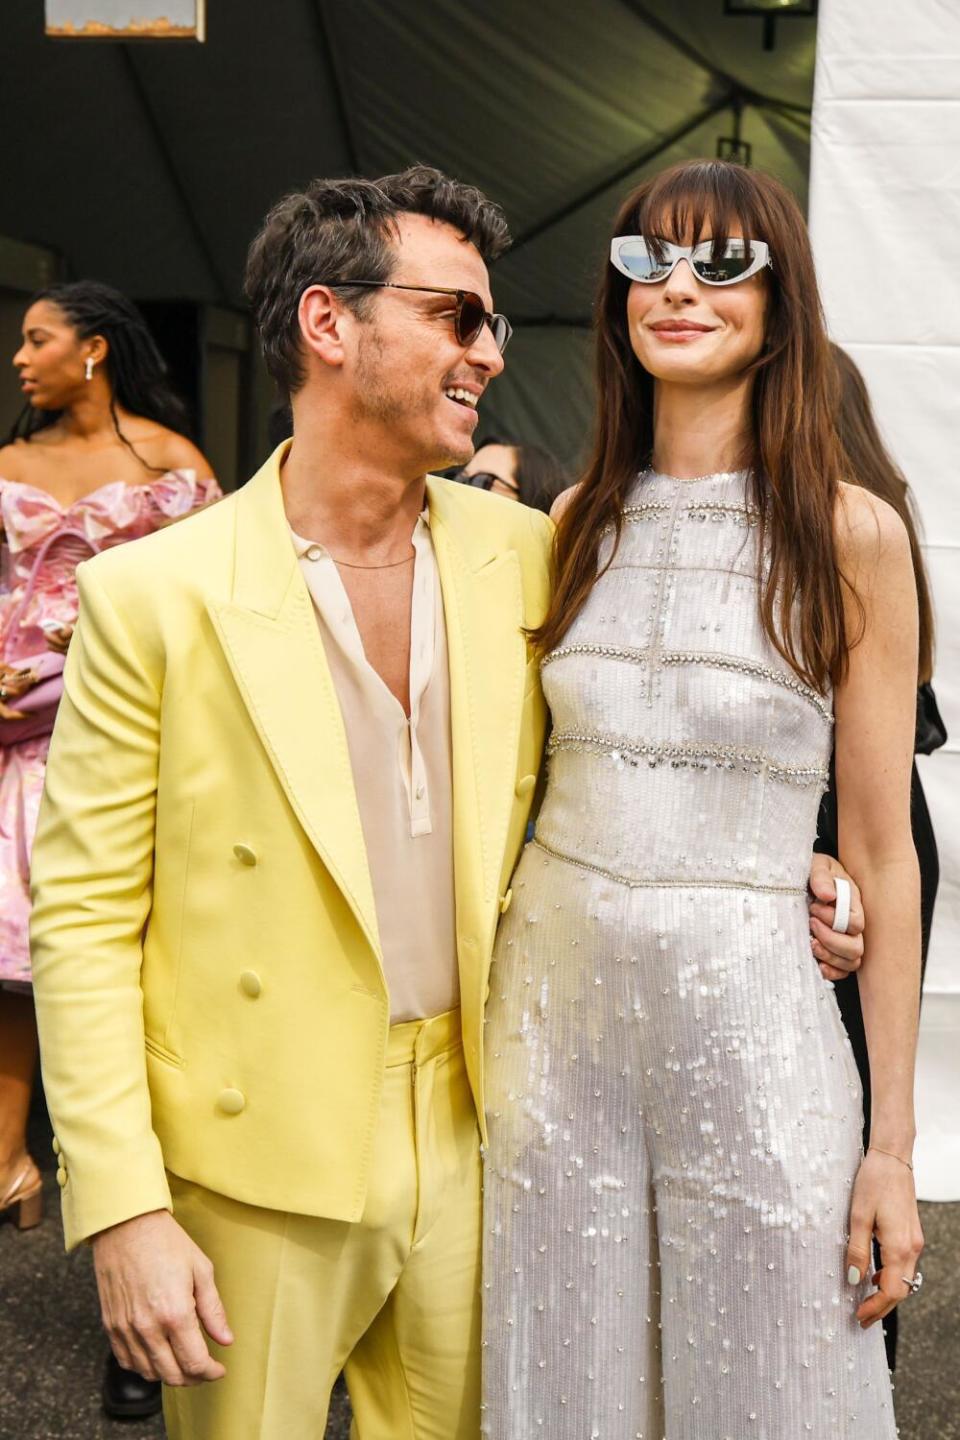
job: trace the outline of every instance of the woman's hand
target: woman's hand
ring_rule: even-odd
[[[73,633],[74,627],[71,625],[48,629],[44,632],[48,647],[58,653],[65,654],[69,646]]]
[[[34,671],[0,664],[0,701],[6,701],[15,700],[28,691],[37,681],[37,676]]]
[[[911,1293],[909,1282],[913,1279],[924,1242],[916,1201],[913,1173],[903,1160],[870,1148],[863,1159],[854,1185],[851,1208],[850,1235],[846,1259],[848,1284],[856,1286],[869,1271],[871,1260],[871,1241],[875,1234],[880,1246],[882,1268],[872,1277],[879,1288],[861,1303],[856,1313],[859,1322],[865,1330],[888,1314]]]
[[[17,720],[25,717],[9,702],[14,702],[38,681],[35,672],[0,664],[0,719]]]

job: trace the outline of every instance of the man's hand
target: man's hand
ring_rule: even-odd
[[[94,1265],[99,1291],[102,1320],[120,1366],[171,1386],[192,1386],[224,1377],[225,1367],[209,1354],[203,1330],[219,1345],[231,1345],[233,1338],[214,1280],[212,1264],[167,1211],[156,1211],[133,1218],[99,1233],[93,1240]]]
[[[811,941],[812,949],[824,979],[831,981],[842,980],[859,969],[862,962],[863,950],[864,913],[859,888],[837,859],[823,854],[814,854],[811,867],[809,885],[811,896],[809,903]],[[849,881],[851,888],[850,916],[846,933],[838,933],[831,928],[835,915],[836,890],[833,880],[837,875]]]

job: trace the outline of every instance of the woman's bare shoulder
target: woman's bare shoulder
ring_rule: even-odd
[[[857,484],[841,482],[835,509],[835,531],[840,560],[858,566],[865,565],[869,567],[904,554],[910,555],[910,543],[906,526],[892,505]]]
[[[206,479],[213,476],[213,471],[208,460],[194,443],[179,433],[160,425],[151,425],[150,430],[138,438],[135,431],[128,436],[139,452],[153,466],[167,470],[191,469],[195,471],[198,479]]]
[[[26,478],[26,471],[31,455],[30,445],[23,438],[18,438],[12,442],[0,446],[0,478],[12,481],[19,481]]]
[[[550,512],[550,517],[554,524],[558,522],[580,488],[579,482],[561,492],[554,500]]]

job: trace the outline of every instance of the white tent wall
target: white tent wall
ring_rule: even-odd
[[[960,818],[960,486],[957,479],[957,397],[960,393],[960,276],[956,261],[956,236],[960,227],[960,7],[952,0],[821,0],[817,43],[810,195],[810,219],[828,322],[833,337],[848,349],[865,374],[885,437],[916,492],[923,523],[938,626],[935,686],[951,741],[919,765],[940,849],[941,875],[923,1003],[917,1089],[919,1135],[916,1166],[919,1195],[930,1200],[960,1200]]]

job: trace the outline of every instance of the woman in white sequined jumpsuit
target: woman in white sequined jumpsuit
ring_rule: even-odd
[[[863,652],[890,692],[885,723],[857,735],[878,794],[861,802],[869,777],[855,774],[846,727],[870,688],[854,664],[837,685],[807,683],[776,644],[758,606],[778,534],[753,473],[726,464],[751,444],[721,419],[705,426],[706,446],[726,472],[685,479],[652,470],[624,479],[617,498],[623,531],[601,535],[584,604],[566,592],[562,533],[557,594],[573,621],[548,635],[542,682],[552,713],[548,784],[534,839],[524,852],[498,939],[487,1011],[484,1305],[484,1434],[499,1440],[886,1440],[896,1433],[879,1316],[909,1293],[921,1242],[909,1165],[909,1099],[919,946],[910,868],[909,777],[912,712],[909,594],[886,596],[908,614],[896,656],[877,659],[868,600]],[[603,353],[629,344],[659,386],[646,454],[692,477],[701,440],[670,427],[669,381],[708,371],[714,416],[738,415],[749,433],[757,354],[770,352],[805,300],[806,385],[815,408],[829,376],[803,220],[776,183],[720,164],[670,171],[626,202],[614,233],[669,237],[684,245],[720,235],[716,253],[690,254],[657,284],[608,279],[601,300],[601,382],[612,386],[597,461],[570,507],[574,525],[596,523],[587,490],[613,470],[610,411],[619,398]],[[853,873],[871,882],[870,919],[894,932],[866,952],[868,1036],[891,1080],[864,1159],[859,1079],[833,994],[811,957],[805,882],[833,737],[836,699],[838,772]],[[720,287],[743,266],[744,234],[803,271],[785,281],[775,270]],[[889,519],[874,511],[893,592],[911,561]],[[869,1280],[869,1234],[875,1224],[885,1253],[882,1290]],[[882,900],[877,874],[899,877],[897,894]],[[855,829],[869,813],[875,842],[859,843]],[[639,385],[640,367],[622,362],[623,386]],[[800,637],[804,616],[801,597],[790,623]]]

